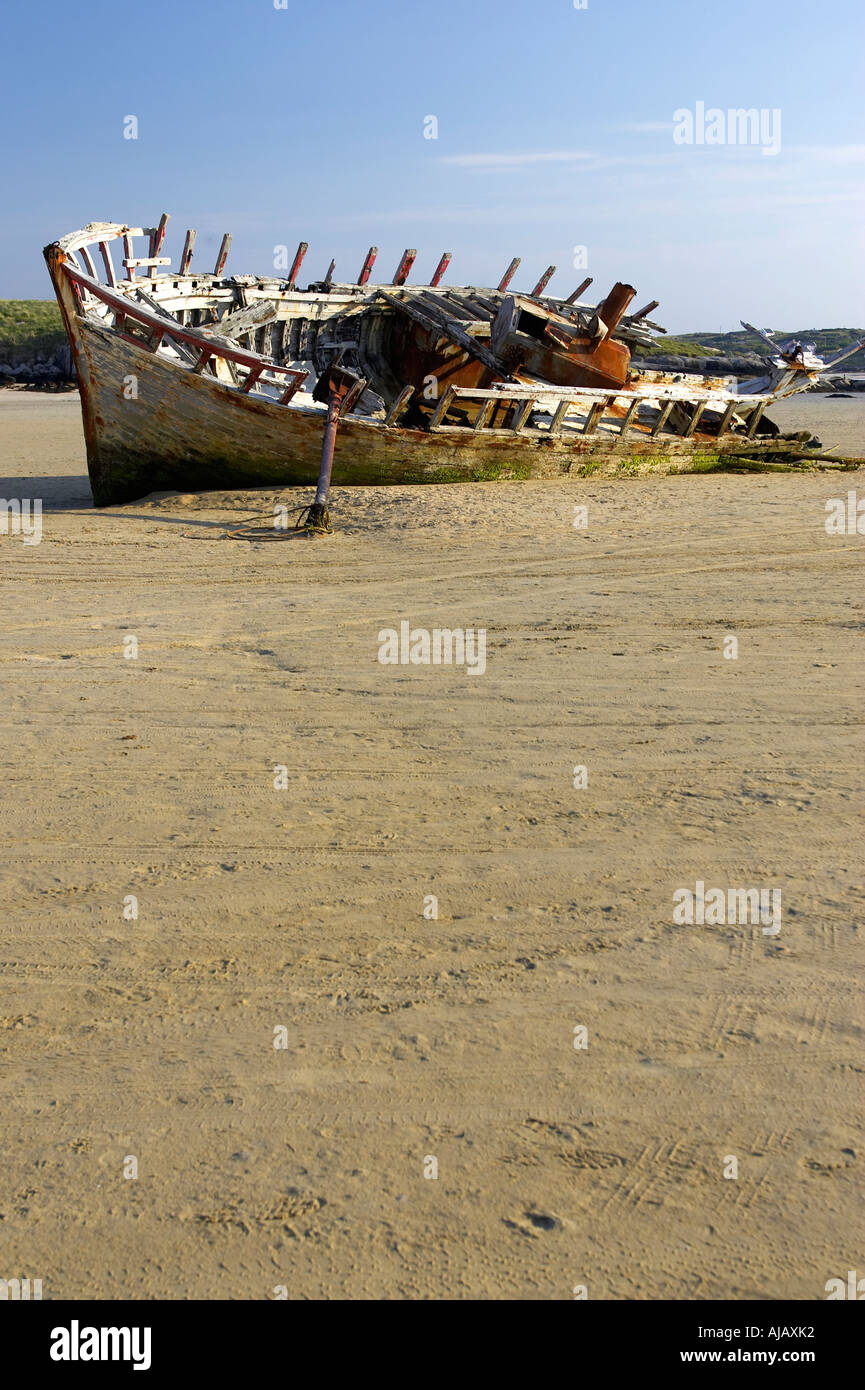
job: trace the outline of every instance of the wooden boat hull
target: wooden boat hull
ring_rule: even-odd
[[[127,502],[153,491],[183,491],[278,486],[313,486],[318,476],[324,415],[318,410],[284,409],[275,403],[243,395],[225,385],[191,372],[80,318],[76,327],[91,486],[97,507]],[[754,452],[741,438],[669,437],[660,442],[645,435],[550,438],[515,437],[510,431],[456,430],[438,433],[383,425],[380,421],[348,417],[339,424],[333,478],[338,485],[395,485],[545,478],[590,472],[610,475],[687,470],[706,449],[720,455]],[[131,400],[124,397],[124,382],[134,378],[137,392]],[[791,446],[761,439],[760,451]]]
[[[340,485],[396,485],[685,471],[728,458],[790,454],[793,446],[762,416],[778,390],[730,390],[725,382],[645,372],[625,374],[629,348],[612,340],[610,325],[634,339],[644,312],[622,320],[633,287],[617,284],[598,314],[496,291],[394,286],[312,284],[301,292],[289,281],[223,276],[226,238],[213,274],[189,274],[190,232],[177,273],[160,273],[167,260],[159,256],[167,215],[152,229],[96,222],[44,249],[78,373],[91,484],[97,507],[129,502],[150,492],[315,485],[319,474],[326,407],[306,383],[325,380],[332,365],[353,352],[359,391],[339,422],[332,478]],[[796,390],[816,375],[810,363],[787,356],[781,366]],[[540,373],[508,365],[511,347],[521,357],[534,350],[543,357]],[[110,249],[122,242],[126,277],[118,280]],[[150,256],[135,258],[133,240],[149,237]],[[106,284],[99,281],[92,253],[98,247],[106,267]],[[609,379],[604,387],[591,385],[595,368]]]

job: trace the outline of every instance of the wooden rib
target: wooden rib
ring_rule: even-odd
[[[663,405],[661,409],[657,420],[652,428],[651,432],[652,438],[659,434],[666,422],[672,410],[675,403],[674,399],[668,399]]]
[[[111,288],[116,288],[117,284],[117,280],[109,245],[106,241],[99,241],[99,247],[105,269],[106,281]]]
[[[690,420],[684,432],[683,437],[690,438],[694,433],[708,403],[707,401],[700,401],[695,406]]]
[[[486,401],[481,404],[473,427],[475,431],[479,431],[483,429],[487,422],[495,406],[495,402],[491,401]]]
[[[431,309],[434,315],[446,313],[463,324],[477,321],[477,316],[474,310],[467,307],[457,298],[453,291],[448,291],[443,295],[439,296],[426,293],[422,288],[413,292],[413,300],[422,306]]]
[[[608,400],[603,401],[595,401],[590,408],[582,433],[586,435],[595,433],[598,423],[608,404]]]
[[[396,423],[397,419],[401,415],[413,396],[415,391],[415,387],[409,385],[404,387],[394,402],[387,414],[384,425],[388,426]]]
[[[550,436],[560,435],[562,423],[572,403],[566,399],[560,402],[555,411],[550,424],[549,431]]]
[[[738,401],[734,400],[729,402],[724,412],[719,426],[718,433],[719,437],[730,428],[731,420],[739,405]]]
[[[513,402],[519,407],[513,424],[511,428],[513,433],[518,433],[522,430],[534,407],[534,397],[530,396],[521,402]]]
[[[624,436],[627,432],[639,409],[640,403],[639,397],[631,402],[625,415],[622,421],[620,435]]]
[[[753,438],[766,406],[766,402],[761,402],[755,409],[752,414],[749,422],[746,437],[749,439]]]
[[[94,262],[87,246],[79,246],[78,253],[81,257],[87,274],[94,280],[98,280]]]
[[[454,398],[455,392],[455,388],[451,386],[445,392],[438,402],[435,410],[430,420],[429,427],[430,431],[434,430],[439,424],[444,417],[448,409]]]
[[[280,405],[286,405],[300,388],[309,373],[304,372],[298,374],[289,384],[285,391],[280,398]]]

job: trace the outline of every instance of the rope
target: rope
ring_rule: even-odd
[[[333,534],[327,508],[316,502],[298,512],[293,528],[272,525],[263,528],[254,524],[272,516],[272,510],[253,514],[236,527],[217,534],[204,534],[186,531],[180,534],[183,539],[210,541],[227,539],[270,542],[290,539],[298,531],[319,534]]]

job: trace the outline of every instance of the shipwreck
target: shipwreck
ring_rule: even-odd
[[[324,278],[299,287],[299,274],[308,245],[302,242],[285,277],[227,274],[230,235],[223,238],[212,273],[191,270],[196,233],[189,230],[176,270],[163,252],[168,216],[151,228],[96,222],[49,245],[44,252],[68,333],[79,382],[91,486],[96,506],[124,503],[156,490],[319,485],[312,518],[323,522],[331,465],[344,485],[410,484],[688,470],[699,459],[773,458],[801,452],[806,436],[782,434],[765,412],[776,399],[807,388],[859,344],[824,362],[806,343],[766,341],[770,351],[764,375],[747,381],[636,369],[631,356],[657,343],[664,329],[650,318],[657,300],[631,313],[635,288],[618,282],[599,303],[584,302],[588,278],[564,300],[544,293],[555,268],[549,267],[528,295],[510,292],[516,258],[495,288],[443,286],[451,254],[442,255],[428,284],[407,283],[417,254],[407,249],[388,283],[373,280],[377,248],[369,250],[354,282],[338,281],[332,261]]]

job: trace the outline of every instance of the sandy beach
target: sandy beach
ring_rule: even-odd
[[[826,535],[826,500],[865,492],[865,471],[594,480],[333,491],[331,538],[231,539],[242,522],[271,526],[275,497],[295,511],[312,499],[300,491],[159,496],[100,512],[91,508],[77,396],[0,391],[1,495],[43,499],[41,544],[2,534],[4,735],[0,1227],[7,1268],[43,1282],[45,1299],[572,1299],[584,1287],[590,1299],[823,1299],[826,1281],[862,1266],[863,1131],[862,535]],[[379,663],[379,631],[411,626],[486,631],[486,670]],[[780,931],[753,923],[677,924],[673,895],[696,885],[781,891]],[[865,401],[807,397],[772,410],[783,429],[814,428],[826,446],[865,455]]]

